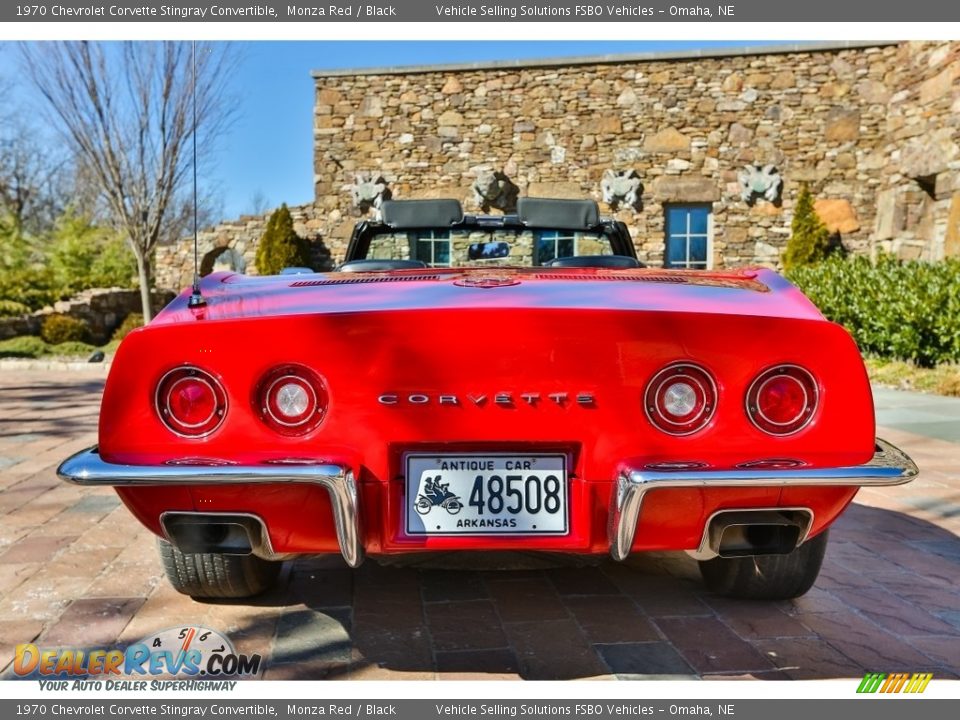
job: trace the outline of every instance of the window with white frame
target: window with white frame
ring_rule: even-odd
[[[666,227],[664,266],[668,268],[709,269],[712,265],[711,239],[712,233],[711,205],[670,205],[665,206]]]
[[[416,253],[416,258],[431,267],[449,267],[451,263],[451,245],[449,232],[429,230],[418,234],[415,241]]]
[[[572,257],[577,255],[577,239],[576,235],[559,231],[543,231],[538,234],[536,246],[536,259],[535,264],[542,265],[555,258]]]

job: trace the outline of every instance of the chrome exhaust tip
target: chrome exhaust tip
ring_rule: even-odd
[[[262,519],[254,515],[243,514],[181,512],[166,512],[161,515],[160,521],[166,537],[177,549],[185,553],[212,553],[234,555],[256,555],[265,559],[277,559],[270,545],[269,537]]]
[[[789,554],[804,542],[812,525],[813,512],[804,508],[769,508],[763,509],[727,510],[717,512],[708,520],[700,547],[692,556],[703,561],[715,557],[731,558],[752,556]]]

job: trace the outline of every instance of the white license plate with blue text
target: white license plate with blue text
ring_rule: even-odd
[[[568,503],[566,457],[562,455],[488,455],[408,455],[406,459],[406,533],[412,535],[480,535],[525,534],[562,535],[568,533]]]

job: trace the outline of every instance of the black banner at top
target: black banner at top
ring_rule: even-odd
[[[137,1],[85,0],[33,1],[0,5],[0,22],[396,22],[751,22],[950,22],[960,20],[960,4],[935,0],[912,0],[908,3],[883,0],[838,3],[834,0],[806,0],[800,3],[765,0],[646,0],[592,4],[587,0],[574,1],[568,0],[403,0],[364,2],[297,0],[195,0],[143,0]]]

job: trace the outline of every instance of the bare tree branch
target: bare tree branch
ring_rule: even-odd
[[[224,44],[197,43],[195,93],[190,44],[179,42],[131,42],[121,43],[57,42],[21,46],[27,74],[47,102],[61,132],[80,159],[86,173],[94,183],[115,227],[125,233],[137,258],[145,318],[150,318],[149,293],[153,252],[159,242],[181,237],[191,217],[181,212],[181,198],[192,167],[191,143],[195,132],[199,155],[208,156],[215,142],[233,118],[233,105],[226,100],[226,82],[234,61],[234,53]],[[196,128],[193,123],[192,103],[196,102]]]
[[[65,184],[68,166],[66,159],[55,156],[37,137],[36,133],[13,118],[0,129],[0,212],[12,225],[13,234],[21,238],[30,235],[38,235],[51,228],[58,214],[63,210],[62,191]]]

